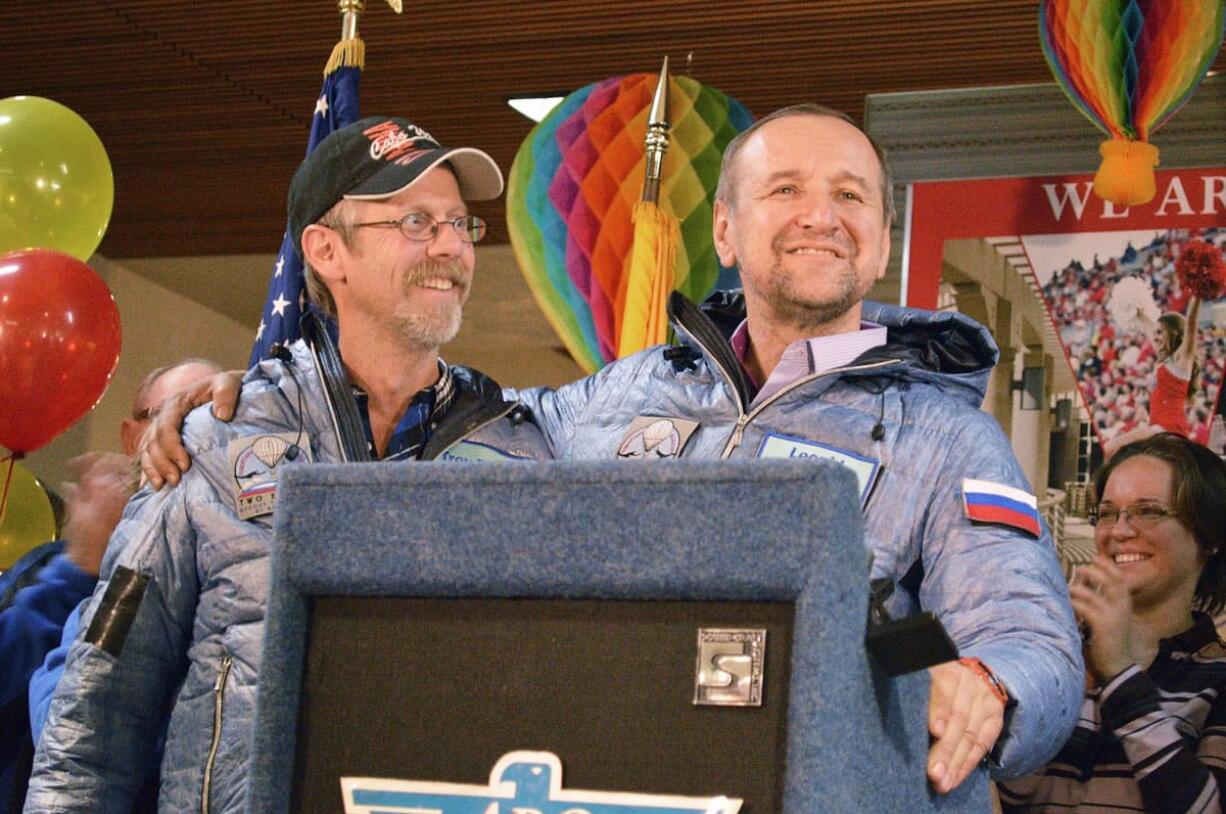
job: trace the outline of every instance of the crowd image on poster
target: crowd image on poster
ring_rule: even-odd
[[[1045,302],[1062,341],[1097,436],[1108,450],[1159,427],[1207,444],[1226,363],[1226,302],[1217,297],[1203,300],[1184,287],[1176,266],[1185,246],[1219,252],[1226,241],[1226,228],[1195,230],[1083,233],[1071,239],[1069,235],[1021,237]]]

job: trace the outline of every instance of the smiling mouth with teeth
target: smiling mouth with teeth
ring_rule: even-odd
[[[1113,559],[1116,564],[1123,564],[1143,561],[1149,559],[1149,555],[1138,553],[1120,553],[1113,556]]]
[[[450,280],[437,278],[420,280],[416,284],[420,287],[444,291],[452,290],[456,285]]]
[[[805,255],[814,256],[821,255],[838,257],[842,256],[840,252],[834,249],[814,247],[798,247],[786,250],[788,254],[797,255]]]

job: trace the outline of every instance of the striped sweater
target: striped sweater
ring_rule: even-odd
[[[997,784],[1004,814],[1019,812],[1078,812],[1139,811],[1167,814],[1222,811],[1220,788],[1226,788],[1226,645],[1219,639],[1209,616],[1196,613],[1194,625],[1177,636],[1162,640],[1155,660],[1145,672],[1133,664],[1105,686],[1087,691],[1074,733],[1053,761],[1033,776]]]

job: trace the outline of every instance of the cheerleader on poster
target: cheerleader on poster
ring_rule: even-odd
[[[1153,354],[1155,371],[1148,383],[1149,400],[1147,420],[1106,440],[1102,446],[1107,459],[1125,445],[1161,432],[1171,432],[1204,443],[1203,428],[1198,433],[1196,425],[1205,423],[1206,417],[1202,415],[1194,421],[1189,421],[1188,410],[1201,388],[1202,371],[1199,359],[1202,351],[1199,341],[1202,302],[1221,298],[1226,269],[1220,249],[1211,241],[1192,239],[1183,243],[1175,269],[1180,291],[1186,296],[1186,315],[1177,312],[1159,313],[1150,282],[1137,277],[1123,278],[1115,284],[1107,307],[1113,321],[1122,331],[1147,337],[1151,340],[1141,354]],[[1214,364],[1220,358],[1221,330],[1212,326]],[[1220,378],[1220,371],[1210,379],[1216,384]],[[1172,305],[1180,298],[1172,296]]]
[[[1139,308],[1135,318],[1147,328],[1158,358],[1149,404],[1149,423],[1115,436],[1104,444],[1104,456],[1109,458],[1122,446],[1162,432],[1172,432],[1188,438],[1192,432],[1187,417],[1186,406],[1194,397],[1198,387],[1199,365],[1197,361],[1197,338],[1201,300],[1193,296],[1189,299],[1187,315],[1172,312],[1164,313],[1155,320]]]

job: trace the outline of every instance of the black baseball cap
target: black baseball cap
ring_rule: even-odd
[[[405,119],[390,117],[374,116],[365,118],[332,132],[309,154],[294,174],[288,194],[288,219],[295,252],[301,257],[301,236],[306,227],[315,222],[342,199],[361,200],[382,200],[399,193],[442,162],[448,162],[455,174],[461,195],[465,200],[489,200],[499,196],[503,188],[503,177],[497,165],[489,155],[475,148],[444,148],[428,133]]]

